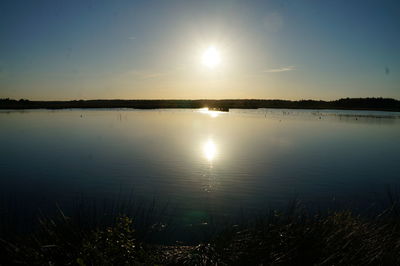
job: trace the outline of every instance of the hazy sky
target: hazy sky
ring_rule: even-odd
[[[238,98],[333,99],[343,97],[359,97],[376,96],[400,98],[400,1],[354,1],[348,0],[320,1],[222,1],[122,1],[22,0],[2,0],[0,4],[0,97],[39,99],[108,99],[155,98],[159,99]],[[202,55],[209,46],[215,47],[221,57],[221,64],[211,69],[202,64]]]

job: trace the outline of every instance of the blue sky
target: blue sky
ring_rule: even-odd
[[[361,97],[376,96],[400,98],[400,1],[193,1],[18,1],[4,1],[0,2],[0,97],[39,99],[110,99],[155,98],[160,99],[237,98],[334,99],[342,97]],[[211,45],[217,48],[221,57],[221,65],[212,70],[201,64],[201,54]]]

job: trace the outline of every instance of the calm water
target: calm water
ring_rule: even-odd
[[[26,211],[57,202],[65,205],[73,198],[81,197],[105,199],[133,191],[136,198],[147,200],[156,199],[160,202],[168,202],[177,209],[182,217],[197,217],[201,220],[211,215],[230,215],[240,210],[251,211],[286,203],[296,197],[306,201],[322,204],[334,198],[344,200],[361,200],[367,203],[377,194],[384,193],[386,185],[398,186],[400,182],[400,113],[348,111],[282,110],[274,109],[232,110],[228,113],[218,113],[195,110],[114,110],[0,111],[0,192],[3,198],[16,198],[22,201]]]

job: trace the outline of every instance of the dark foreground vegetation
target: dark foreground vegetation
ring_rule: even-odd
[[[346,98],[332,101],[301,100],[299,101],[250,99],[222,100],[85,100],[63,101],[32,101],[23,99],[19,100],[5,99],[0,99],[0,109],[37,109],[41,108],[46,109],[83,108],[127,108],[146,109],[169,108],[203,108],[203,107],[227,109],[232,108],[252,109],[261,108],[280,108],[303,109],[337,109],[360,110],[400,111],[400,101],[389,98]]]
[[[272,211],[251,221],[233,225],[229,225],[208,240],[196,245],[173,244],[169,245],[155,244],[142,239],[140,231],[135,231],[135,220],[125,215],[118,215],[114,222],[106,226],[87,228],[72,218],[64,215],[62,211],[52,218],[41,218],[39,227],[32,232],[0,239],[0,265],[200,265],[400,265],[400,218],[397,206],[394,204],[390,209],[377,215],[361,217],[348,211],[336,211],[323,214],[311,214],[299,207],[283,212]]]

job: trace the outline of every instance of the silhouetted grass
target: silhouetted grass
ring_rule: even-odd
[[[112,222],[88,222],[90,215],[84,213],[88,208],[80,206],[79,214],[68,218],[60,208],[57,215],[50,217],[43,215],[39,217],[39,225],[35,231],[0,240],[0,265],[171,265],[400,265],[400,231],[398,197],[389,192],[390,207],[383,212],[362,217],[347,210],[328,211],[324,213],[309,212],[305,207],[295,202],[285,211],[269,211],[265,214],[237,224],[226,225],[220,232],[196,246],[182,245],[164,245],[156,244],[144,236],[148,229],[159,223],[154,220],[156,206],[154,202],[138,212],[148,217],[147,226],[136,224],[134,211],[131,216],[127,216],[118,211],[111,214]],[[136,214],[137,220],[143,219],[143,215]],[[142,229],[135,230],[137,226]]]

